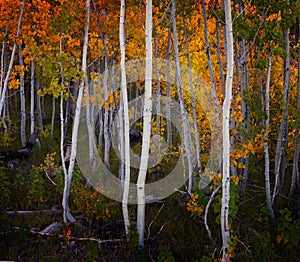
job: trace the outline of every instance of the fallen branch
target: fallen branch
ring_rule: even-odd
[[[52,209],[48,210],[44,210],[30,211],[5,211],[5,214],[10,216],[23,215],[38,215],[42,214],[47,215],[58,215],[62,213],[62,210],[56,209]]]
[[[87,237],[80,237],[68,236],[68,240],[86,241],[93,241],[98,243],[99,244],[108,243],[123,242],[126,240],[124,239],[112,239],[100,240],[99,238]],[[30,232],[33,234],[37,234],[43,236],[53,236],[53,233],[49,233],[50,231],[50,230],[45,230],[47,229],[56,227],[56,223],[61,224],[57,222],[56,222],[49,226],[45,229],[41,231],[36,231],[32,229]],[[59,238],[65,238],[66,236],[59,234],[61,235],[58,235]]]

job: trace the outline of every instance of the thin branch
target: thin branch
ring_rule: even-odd
[[[48,174],[48,173],[46,170],[45,173],[47,177],[52,184],[56,186],[57,184],[52,180]]]
[[[211,232],[208,225],[207,220],[208,211],[211,204],[213,200],[215,195],[219,190],[221,187],[221,183],[213,192],[206,206],[205,211],[204,222],[206,230],[208,234],[210,240],[212,240],[211,233]]]
[[[147,235],[149,239],[150,236],[150,229],[152,225],[159,215],[163,208],[165,204],[163,203],[156,215],[149,225],[148,228],[148,232]]]

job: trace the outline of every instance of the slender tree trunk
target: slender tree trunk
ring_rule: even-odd
[[[85,80],[87,67],[87,61],[88,39],[88,35],[90,16],[90,0],[86,0],[86,20],[84,34],[83,48],[82,61],[82,70],[83,74],[79,90],[76,106],[75,116],[74,119],[72,135],[72,140],[71,153],[67,176],[65,176],[65,183],[62,203],[63,209],[63,218],[65,223],[69,222],[72,223],[76,221],[71,214],[68,201],[69,198],[70,186],[73,174],[74,167],[77,150],[77,143],[78,131],[81,109],[81,105],[83,96]]]
[[[89,147],[89,158],[90,164],[92,169],[96,167],[94,167],[94,163],[95,141],[95,128],[93,119],[94,115],[93,110],[93,103],[88,99],[86,103],[86,121],[88,133]],[[93,93],[91,89],[91,85],[89,85],[89,82],[87,78],[86,81],[86,94],[89,98],[90,97],[94,94]],[[89,183],[89,181],[86,182]]]
[[[206,55],[207,57],[209,70],[210,74],[210,78],[213,94],[215,97],[217,102],[217,95],[215,82],[214,77],[214,73],[211,56],[209,39],[208,36],[208,26],[207,22],[206,5],[205,0],[202,0],[203,13],[204,23],[204,33],[205,39]]]
[[[171,90],[171,78],[170,74],[171,70],[170,66],[171,48],[171,30],[172,29],[168,28],[168,35],[167,54],[167,73],[166,71],[167,77],[167,100],[166,107],[167,125],[167,143],[168,145],[172,144],[172,134],[171,121],[169,120],[171,115],[170,108]]]
[[[270,162],[269,157],[268,140],[270,112],[270,88],[271,68],[271,54],[269,49],[268,51],[268,68],[266,85],[265,100],[266,105],[265,106],[266,119],[265,122],[264,143],[265,163],[265,180],[266,198],[269,211],[269,213],[272,219],[274,219],[274,213],[272,205],[271,197],[270,180]]]
[[[129,217],[128,212],[128,198],[129,194],[130,176],[130,149],[129,130],[129,126],[128,103],[126,83],[126,78],[125,55],[126,50],[125,27],[125,0],[121,0],[120,19],[120,26],[119,30],[120,38],[121,62],[120,64],[121,68],[121,87],[123,110],[124,116],[122,120],[124,119],[124,149],[125,153],[124,157],[125,161],[125,178],[124,182],[123,191],[122,208],[126,234],[128,234],[130,225]]]
[[[284,105],[283,111],[282,113],[280,129],[278,137],[276,150],[275,161],[275,182],[272,199],[273,204],[276,196],[280,191],[282,184],[282,177],[280,171],[282,160],[282,155],[284,152],[283,147],[284,143],[284,139],[286,132],[288,132],[286,123],[288,116],[288,92],[290,76],[290,65],[289,44],[289,29],[286,29],[284,33],[285,54],[284,63],[284,92],[283,99],[285,104]]]
[[[65,161],[64,143],[65,141],[65,132],[64,127],[65,129],[64,110],[64,104],[63,91],[61,91],[60,96],[60,137],[61,135],[60,142],[60,149],[63,172],[65,178],[65,180],[68,175],[68,173]],[[62,80],[61,78],[61,83],[64,84],[64,77],[62,73],[63,71],[63,67],[61,62],[59,63],[60,67],[60,69]],[[60,31],[60,54],[62,54],[62,34]]]
[[[37,92],[35,92],[36,96],[37,112],[37,121],[39,128],[40,132],[43,132],[43,122],[42,111],[41,96],[38,95]],[[36,81],[36,90],[39,90],[40,88],[40,81],[38,78]]]
[[[110,167],[109,158],[110,145],[109,126],[109,110],[106,108],[104,108],[104,162],[107,167]],[[108,97],[108,69],[108,58],[109,57],[105,56],[105,63],[104,82],[103,80],[104,88],[104,100],[106,101]]]
[[[241,61],[242,73],[241,77],[242,107],[242,119],[245,124],[246,122],[246,128],[249,133],[250,131],[250,126],[248,122],[249,117],[249,113],[247,107],[247,105],[244,98],[245,92],[248,88],[248,63],[247,58],[246,41],[244,38],[241,43],[241,57],[242,57]],[[248,171],[250,155],[248,154],[244,160],[244,167],[243,176],[242,187],[242,191],[244,191],[247,185],[248,177]]]
[[[202,172],[202,167],[200,155],[200,146],[199,135],[197,119],[197,114],[196,110],[194,94],[193,81],[192,67],[191,63],[189,47],[188,39],[187,34],[186,24],[184,10],[184,2],[182,2],[182,13],[184,28],[184,37],[185,41],[186,53],[188,63],[189,73],[189,79],[191,98],[191,104],[193,112],[194,124],[195,139],[196,147],[196,155],[198,168],[200,173]],[[213,84],[213,92],[216,91],[215,88],[215,84]],[[214,75],[213,77],[213,82],[214,80]],[[204,2],[204,0],[203,0],[203,4]],[[212,73],[213,75],[213,70]]]
[[[35,64],[33,60],[31,62],[31,73],[30,90],[30,133],[32,134],[34,132],[35,126],[34,107],[35,109],[35,83],[34,79],[35,71]]]
[[[139,238],[138,243],[139,247],[144,248],[144,240],[145,218],[145,184],[148,165],[148,161],[150,142],[151,129],[152,107],[152,42],[152,0],[146,0],[146,47],[145,88],[143,116],[143,131],[142,148],[140,166],[138,178],[137,183],[137,202],[138,206],[137,213],[137,229]]]
[[[182,88],[181,73],[179,57],[178,37],[177,33],[176,20],[176,0],[172,0],[172,7],[171,12],[173,29],[174,39],[174,43],[175,61],[177,78],[178,92],[180,102],[180,106],[182,122],[183,126],[184,146],[184,150],[186,151],[188,164],[188,179],[189,177],[188,192],[191,194],[193,183],[193,176],[192,178],[194,166],[193,165],[193,158],[190,145],[190,131],[188,119],[185,109],[184,105],[184,101]]]
[[[103,111],[101,105],[99,105],[98,109],[99,119],[98,117],[99,127],[99,133],[98,142],[100,150],[102,150],[103,131]],[[100,88],[101,84],[101,76],[100,78],[101,70],[101,65],[99,60],[98,64],[97,69],[99,75],[98,78],[98,85]]]
[[[7,35],[7,27],[9,26],[6,26],[5,35],[4,33],[3,39],[1,53],[1,64],[0,71],[1,69],[0,79],[1,83],[0,81],[0,94],[2,94],[3,88],[3,79],[6,73],[6,69],[5,71],[6,66],[5,59],[6,61],[5,56],[6,43]]]
[[[5,102],[8,85],[9,80],[10,76],[14,61],[15,54],[17,46],[17,45],[16,41],[13,46],[9,66],[7,71],[6,74],[4,82],[3,87],[0,94],[0,117],[2,114],[3,109]],[[21,14],[20,12],[19,20],[17,28],[17,31],[16,38],[19,38],[21,29],[22,20],[25,8],[25,0],[23,0],[22,5]]]
[[[293,162],[292,177],[290,191],[290,196],[291,198],[294,193],[296,185],[296,181],[298,183],[299,191],[300,191],[299,170],[299,161],[298,163],[300,147],[299,138],[299,117],[297,117],[299,114],[300,94],[300,25],[299,23],[298,34],[298,80],[297,93],[296,112],[297,112],[296,117],[296,122],[294,144],[294,155]],[[298,21],[300,21],[300,17],[299,16]]]
[[[155,36],[154,41],[154,47],[155,53],[154,51],[155,61],[155,71],[157,87],[156,94],[158,98],[159,98],[161,92],[160,89],[160,83],[158,59],[158,52],[157,39]],[[160,135],[160,108],[161,108],[160,104],[160,100],[161,99],[157,99],[156,104],[156,134],[159,135]],[[158,142],[159,150],[158,152],[160,153],[160,148],[159,141],[155,141]]]
[[[223,62],[221,52],[221,42],[220,31],[219,20],[216,21],[216,25],[217,43],[217,54],[218,58],[219,70],[221,81],[222,92],[223,98],[225,95],[225,82],[223,68]],[[218,4],[216,3],[215,9],[218,10]]]
[[[222,190],[222,195],[221,218],[221,229],[223,244],[223,254],[222,261],[228,261],[229,257],[227,251],[228,246],[229,248],[230,234],[228,222],[229,209],[230,195],[230,137],[229,130],[230,108],[232,97],[232,91],[233,73],[234,65],[233,42],[232,22],[231,13],[231,0],[224,0],[225,20],[226,33],[225,37],[226,41],[226,65],[227,69],[226,82],[226,94],[223,106],[223,163]]]
[[[21,112],[21,124],[20,129],[22,146],[24,147],[26,143],[26,106],[25,91],[25,87],[24,72],[22,72],[20,76],[20,100],[21,106],[20,104]],[[22,68],[23,71],[24,69],[24,62],[22,52],[22,47],[23,46],[19,45],[19,61],[20,65]]]
[[[52,100],[52,110],[51,125],[51,136],[53,136],[54,130],[55,119],[56,111],[56,99],[53,95]]]

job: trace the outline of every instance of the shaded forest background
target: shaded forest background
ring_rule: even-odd
[[[143,251],[137,248],[137,235],[134,222],[130,231],[130,242],[126,241],[121,204],[108,199],[90,186],[76,164],[70,191],[70,208],[77,222],[73,224],[63,222],[61,205],[64,186],[63,160],[67,165],[77,98],[83,74],[81,69],[85,19],[85,1],[45,0],[16,1],[0,0],[1,71],[0,88],[0,146],[1,150],[0,187],[0,224],[1,260],[40,261],[215,261],[220,259],[222,250],[220,230],[221,195],[221,172],[211,174],[211,184],[204,190],[199,190],[196,183],[190,194],[185,186],[166,199],[147,205],[145,247]],[[299,258],[300,223],[299,132],[300,72],[300,46],[299,1],[231,1],[235,62],[230,120],[231,162],[231,182],[229,218],[231,240],[228,252],[234,261],[295,261]],[[120,105],[120,91],[110,92],[105,85],[106,72],[120,63],[119,29],[120,1],[92,0],[91,4],[86,83],[98,83],[97,91],[105,102],[102,107],[93,105],[92,110],[97,113],[97,120],[93,124],[99,153],[106,165],[118,177],[121,162],[111,145],[112,122]],[[224,4],[220,1],[178,1],[176,12],[180,64],[193,69],[208,85],[221,106],[225,95],[226,65]],[[171,13],[171,1],[153,1],[153,59],[160,58],[174,61],[175,47]],[[126,61],[145,58],[145,5],[143,1],[127,0],[126,5]],[[170,149],[162,162],[148,171],[148,182],[159,180],[172,170],[182,149],[176,128],[169,126],[167,119],[152,116],[152,135],[159,134],[165,137]],[[185,110],[192,116],[195,107],[197,116],[196,123],[199,130],[199,160],[194,171],[195,181],[208,160],[211,140],[211,128],[201,105],[192,105],[193,94],[184,91]],[[152,94],[159,93],[178,101],[178,86],[155,80],[152,84]],[[142,78],[127,85],[129,101],[145,92],[145,82]],[[132,135],[131,147],[137,154],[141,152],[141,139]],[[36,132],[38,136],[28,154],[22,156],[30,136]],[[94,100],[89,85],[85,86],[83,103]],[[6,158],[7,152],[21,153],[21,161]],[[136,206],[129,205],[129,219],[136,221]],[[142,135],[142,121],[138,120],[132,128]],[[132,181],[136,180],[138,171],[132,167]],[[64,155],[60,155],[63,143]]]

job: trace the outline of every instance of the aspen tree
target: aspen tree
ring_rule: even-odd
[[[88,41],[88,36],[90,16],[90,0],[86,0],[86,19],[84,31],[83,49],[82,56],[82,64],[81,69],[83,73],[77,99],[76,108],[73,126],[72,135],[72,139],[71,152],[70,161],[67,174],[65,176],[65,182],[63,196],[62,204],[63,208],[63,218],[65,223],[70,222],[72,223],[76,221],[72,215],[71,216],[68,200],[69,198],[70,186],[73,174],[77,149],[77,144],[78,130],[80,117],[82,100],[83,96],[85,81],[87,66],[87,62],[86,64],[87,59]]]
[[[14,61],[17,45],[17,43],[15,42],[12,50],[9,64],[5,77],[3,86],[0,91],[0,116],[2,115],[5,102],[8,85],[9,80],[11,72],[13,67]],[[18,23],[17,27],[17,31],[16,38],[19,38],[20,36],[22,20],[25,8],[25,0],[23,0],[22,4],[22,8],[20,14]]]
[[[223,105],[223,128],[222,132],[223,138],[223,158],[222,193],[221,216],[221,229],[223,245],[223,254],[222,261],[228,261],[229,257],[227,250],[229,246],[230,236],[230,232],[228,222],[229,211],[230,193],[230,138],[229,129],[230,109],[232,97],[232,90],[233,74],[234,64],[233,41],[232,21],[231,12],[231,0],[224,0],[225,18],[225,26],[226,59],[226,65],[227,69],[225,91],[225,99]]]
[[[145,85],[144,105],[143,112],[143,131],[142,148],[140,165],[138,178],[137,183],[137,219],[138,243],[139,247],[144,248],[144,240],[145,218],[145,184],[148,165],[148,161],[150,142],[151,129],[152,107],[152,54],[152,0],[146,0],[146,27],[145,31],[146,35],[146,46]]]
[[[24,147],[26,143],[26,105],[25,90],[25,86],[24,73],[21,73],[20,78],[20,99],[21,117],[21,127],[20,125],[21,141],[23,147]],[[19,59],[20,65],[22,68],[23,71],[24,69],[24,61],[22,53],[22,47],[23,46],[19,45]]]
[[[121,60],[120,64],[121,70],[121,87],[123,110],[123,118],[119,120],[124,122],[124,145],[125,175],[125,179],[123,185],[123,189],[122,208],[126,234],[128,234],[130,225],[128,211],[128,200],[130,180],[130,151],[129,128],[128,102],[126,84],[126,78],[125,55],[126,50],[125,27],[125,12],[126,8],[125,4],[125,0],[121,0],[120,15],[120,25],[119,30],[120,40]],[[121,135],[123,136],[123,132]],[[120,153],[123,154],[123,152]]]
[[[296,182],[298,183],[298,187],[300,190],[299,170],[299,161],[298,163],[300,147],[299,138],[299,119],[297,116],[296,121],[294,144],[294,153],[293,162],[292,177],[290,189],[290,196],[291,198],[293,194],[296,186]],[[298,29],[298,74],[297,95],[296,110],[297,114],[299,112],[300,96],[300,24],[299,22]],[[298,21],[300,21],[300,17],[298,17]]]
[[[288,110],[289,83],[290,79],[290,57],[289,28],[284,29],[284,55],[285,53],[284,62],[284,70],[283,74],[284,82],[284,92],[283,96],[284,104],[281,120],[280,130],[277,141],[275,160],[275,182],[272,199],[272,203],[274,203],[275,197],[280,191],[283,185],[283,183],[285,168],[285,154],[285,142],[287,142],[287,138],[288,132],[287,128]]]
[[[180,106],[181,116],[183,127],[184,150],[185,150],[187,156],[188,166],[188,192],[191,194],[193,183],[193,177],[192,177],[194,165],[193,167],[193,158],[191,150],[190,139],[190,132],[188,119],[184,106],[184,101],[182,88],[181,73],[179,57],[178,37],[177,33],[176,20],[176,0],[172,0],[172,7],[171,12],[173,29],[174,41],[174,48],[175,62],[177,79],[178,93],[179,98],[180,102]]]
[[[184,10],[184,1],[182,4],[182,15],[184,27],[184,36],[186,52],[187,62],[188,60],[189,76],[190,91],[191,99],[191,103],[193,114],[194,130],[196,149],[196,156],[199,172],[202,172],[202,167],[200,155],[200,147],[199,134],[197,120],[197,115],[195,103],[195,99],[193,83],[193,77],[191,61],[190,56],[189,44],[188,40],[186,24]],[[213,84],[213,91],[215,91],[215,84]]]
[[[270,109],[270,89],[271,69],[271,54],[269,49],[268,51],[268,62],[267,79],[266,83],[265,100],[265,107],[266,117],[265,122],[264,143],[265,163],[265,186],[267,203],[269,211],[271,218],[274,218],[274,213],[272,205],[271,197],[270,182],[270,163],[269,156],[268,135],[269,129]],[[270,50],[270,43],[268,47]]]

